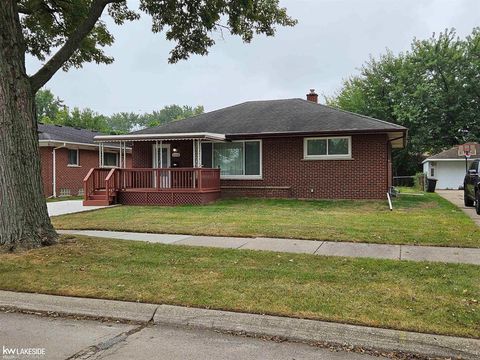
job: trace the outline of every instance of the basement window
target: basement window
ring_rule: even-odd
[[[71,196],[71,190],[66,188],[61,188],[60,191],[59,196],[62,197],[66,197]]]

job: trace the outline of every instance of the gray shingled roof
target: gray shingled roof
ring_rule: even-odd
[[[447,160],[445,159],[452,160],[463,160],[466,158],[463,156],[458,156],[458,146],[456,146],[449,149],[434,155],[427,158],[426,161],[443,160]],[[471,158],[472,159],[480,158],[480,144],[475,144],[476,150],[476,155],[472,155]]]
[[[47,124],[43,124],[39,123],[38,126],[39,140],[59,141],[64,142],[68,142],[89,144],[97,146],[99,145],[94,142],[94,137],[102,134],[99,132],[65,126]]]
[[[381,131],[390,132],[394,131],[401,132],[406,131],[405,127],[369,117],[340,110],[327,106],[300,99],[287,99],[285,100],[255,101],[243,103],[163,125],[134,132],[136,134],[189,133],[194,132],[203,132],[220,133],[228,135],[245,134],[281,133],[322,133],[334,132]]]

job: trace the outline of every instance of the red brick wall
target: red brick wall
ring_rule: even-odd
[[[99,166],[98,154],[98,150],[79,150],[79,166],[68,166],[68,149],[64,148],[56,149],[56,186],[57,196],[60,196],[60,189],[69,189],[72,196],[76,196],[83,187],[83,180],[91,168]],[[46,197],[53,196],[53,147],[40,147],[42,175],[44,192]],[[127,153],[127,167],[131,167],[132,163],[131,155]]]
[[[352,139],[352,160],[303,160],[303,137],[273,138],[262,139],[262,162],[263,180],[221,180],[222,196],[282,197],[287,197],[309,199],[385,199],[388,188],[391,174],[390,169],[391,165],[388,161],[390,149],[388,145],[386,135],[354,135]],[[152,161],[152,143],[135,143],[133,150],[133,167],[151,167]],[[181,156],[178,161],[182,167],[192,167],[192,142],[173,142],[180,150]]]
[[[221,180],[221,186],[278,187],[290,187],[290,196],[294,198],[337,199],[385,199],[388,186],[387,158],[388,156],[386,135],[358,135],[352,137],[352,160],[303,160],[303,137],[279,138],[262,139],[263,165],[263,180]],[[279,193],[279,189],[250,189],[243,190],[244,196],[259,196],[272,197]],[[222,195],[232,192],[242,195],[242,191],[222,188]]]

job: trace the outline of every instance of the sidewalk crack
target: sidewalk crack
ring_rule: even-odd
[[[121,333],[109,339],[99,343],[95,345],[90,346],[74,354],[65,360],[82,360],[94,358],[98,358],[102,353],[110,349],[116,345],[127,340],[128,337],[134,334],[139,332],[149,325],[155,314],[156,310],[150,321],[142,325]]]
[[[313,253],[314,255],[317,254],[317,253],[320,248],[325,242],[326,241],[322,241],[321,243]]]

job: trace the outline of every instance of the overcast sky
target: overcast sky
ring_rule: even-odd
[[[480,0],[281,0],[280,2],[299,23],[295,28],[279,28],[276,37],[258,37],[250,44],[244,44],[237,38],[215,34],[216,44],[206,57],[194,56],[173,66],[166,62],[173,44],[165,40],[163,34],[152,34],[150,30],[150,19],[145,14],[140,21],[110,28],[116,39],[116,43],[105,51],[116,58],[112,65],[86,64],[83,69],[57,73],[47,86],[69,106],[88,107],[105,114],[125,111],[148,112],[170,104],[191,105],[204,105],[208,111],[249,100],[304,97],[310,88],[315,88],[319,94],[331,95],[340,87],[343,79],[356,72],[370,55],[377,56],[388,48],[396,52],[407,50],[413,38],[426,38],[453,26],[462,37],[471,32],[473,28],[480,25]],[[27,59],[28,71],[33,72],[39,65],[38,61]]]

